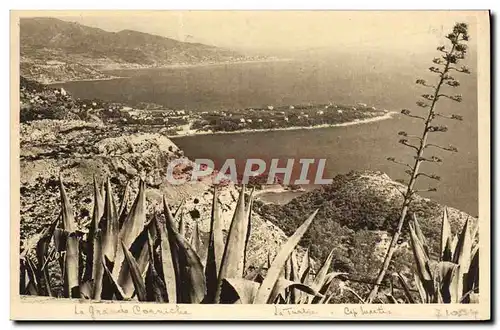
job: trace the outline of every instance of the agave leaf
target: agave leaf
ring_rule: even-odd
[[[185,203],[185,199],[184,201],[183,199],[173,214],[173,218],[175,219],[179,217],[181,214],[181,212]]]
[[[227,304],[239,303],[242,304],[252,304],[254,300],[257,293],[259,287],[259,283],[252,281],[240,278],[225,278],[222,282],[222,286],[220,298],[220,303]]]
[[[207,295],[206,300],[211,303],[215,302],[215,295],[218,282],[217,277],[219,273],[224,250],[223,233],[222,231],[223,227],[222,220],[220,216],[220,208],[218,198],[218,193],[216,188],[214,188],[212,206],[208,247],[205,273],[207,289]]]
[[[93,179],[94,189],[94,201],[92,218],[87,236],[86,261],[85,268],[85,272],[83,278],[84,282],[90,281],[93,277],[93,269],[96,265],[101,263],[99,255],[97,259],[95,259],[94,247],[95,243],[94,241],[96,233],[99,229],[99,222],[104,212],[104,206],[102,202],[101,203],[102,198],[100,189],[98,185],[96,177],[94,175]]]
[[[402,287],[406,297],[407,298],[409,303],[414,304],[415,302],[412,295],[408,284],[407,281],[400,272],[396,272],[398,273],[394,273],[393,276],[396,276],[398,279]]]
[[[459,295],[457,288],[457,281],[458,277],[457,275],[458,265],[450,262],[446,262],[442,261],[444,262],[439,262],[436,266],[435,277],[435,281],[438,285],[439,297],[443,303],[458,303]]]
[[[125,295],[122,289],[117,283],[111,273],[107,265],[112,263],[107,259],[107,257],[103,255],[102,266],[104,270],[102,290],[102,294],[101,298],[105,300],[109,300],[113,299],[113,297],[117,300],[124,300]]]
[[[146,270],[149,263],[148,236],[149,238],[150,227],[154,224],[148,223],[134,241],[128,250],[136,261],[138,268],[139,273],[142,275]],[[133,295],[135,286],[132,271],[128,263],[124,263],[118,278],[117,282],[123,290],[126,298],[130,298]]]
[[[246,245],[246,241],[248,226],[248,220],[245,208],[245,187],[242,186],[237,204],[229,230],[219,274],[215,298],[216,302],[217,302],[220,295],[221,286],[223,278],[242,278],[244,270],[244,257]]]
[[[66,244],[66,249],[64,266],[65,268],[64,275],[64,291],[65,297],[72,298],[79,298],[79,287],[80,283],[79,278],[79,239],[76,233],[69,233],[67,237]]]
[[[418,274],[415,273],[414,276],[415,286],[416,286],[419,293],[420,299],[421,299],[421,303],[426,304],[424,303],[429,303],[429,296],[426,291]]]
[[[302,283],[298,275],[298,267],[297,254],[295,249],[292,253],[290,260],[290,280],[294,282],[298,282]],[[290,293],[290,297],[291,303],[295,304],[301,297],[301,291],[297,289],[292,289]]]
[[[118,238],[126,247],[128,249],[137,237],[142,232],[146,220],[145,209],[145,183],[141,179],[139,186],[139,191],[130,212],[127,216],[119,233]],[[123,249],[117,247],[112,274],[116,279],[120,275],[124,257]]]
[[[309,254],[310,248],[308,247],[302,259],[298,275],[299,277],[301,282],[306,284],[311,265],[310,262],[310,258]]]
[[[253,186],[249,196],[248,204],[246,210],[246,216],[248,225],[247,228],[245,242],[245,247],[243,255],[244,259],[243,260],[243,268],[245,269],[247,265],[247,253],[248,243],[250,238],[252,222],[251,224],[252,212],[252,210],[254,202],[254,193],[255,189]]]
[[[178,225],[178,231],[181,236],[186,237],[186,225],[183,214],[181,212],[178,216],[179,220]]]
[[[464,284],[464,291],[472,293],[479,289],[479,247],[477,246],[472,253],[473,256],[468,270],[466,280]],[[470,302],[471,298],[470,294],[463,298],[464,302]]]
[[[65,269],[63,257],[66,249],[67,233],[64,229],[58,228],[57,227],[54,231],[53,239],[56,252],[59,257],[59,265],[62,272],[62,276],[60,277],[64,278],[64,271]]]
[[[176,285],[177,287],[176,276],[176,272],[173,261],[172,253],[174,253],[171,249],[170,244],[165,226],[159,220],[155,218],[155,222],[160,238],[160,253],[161,257],[162,267],[161,272],[163,281],[165,284],[168,298],[168,302],[175,303],[177,298]]]
[[[425,252],[427,257],[429,256],[429,250],[428,246],[427,241],[422,231],[416,215],[413,212],[414,229],[417,236]]]
[[[46,267],[49,257],[48,253],[49,245],[56,227],[58,221],[57,219],[48,227],[44,228],[41,234],[40,238],[36,244],[36,251],[38,267],[37,272],[37,277],[40,278],[39,285],[40,283],[40,288],[38,288],[38,291],[43,293],[43,295],[53,296],[50,284],[50,278],[48,270],[48,267]],[[42,281],[43,283],[43,290],[42,287]]]
[[[412,223],[410,223],[410,233],[411,245],[416,263],[417,267],[417,272],[426,291],[431,297],[434,293],[434,290],[432,274],[429,267],[429,259],[417,235],[416,235],[414,227]]]
[[[467,292],[464,288],[464,276],[466,276],[471,260],[472,241],[470,229],[470,220],[468,219],[465,223],[459,236],[453,257],[453,263],[460,265],[458,272],[458,287],[460,291],[459,294],[461,296]]]
[[[125,262],[127,263],[138,300],[141,301],[147,301],[147,294],[145,284],[142,278],[142,273],[139,269],[139,266],[132,254],[128,249],[126,245],[121,241],[121,245],[125,258]]]
[[[195,252],[197,252],[200,256],[201,258],[202,252],[202,248],[203,250],[202,243],[200,237],[200,235],[199,226],[197,221],[194,221],[194,227],[192,231],[191,240],[190,238],[190,243],[193,248]]]
[[[176,294],[175,298],[169,298],[169,302],[182,300],[182,284],[180,263],[179,256],[179,249],[176,238],[173,232],[170,228],[175,228],[175,219],[164,197],[163,199],[165,220],[165,227],[168,240],[173,269],[175,275],[170,275],[176,279],[175,286],[176,284]],[[172,291],[168,290],[169,294]]]
[[[281,248],[278,254],[273,261],[271,267],[268,271],[266,276],[259,289],[254,303],[259,303],[261,304],[271,302],[269,298],[279,278],[279,275],[284,264],[292,252],[296,247],[314,219],[318,211],[317,209],[295,232]]]
[[[333,260],[333,253],[334,251],[332,250],[326,259],[317,273],[314,279],[312,286],[315,290],[319,290],[325,283],[326,278],[329,270],[331,268],[331,264]]]
[[[274,301],[280,293],[284,298],[285,294],[285,291],[291,289],[296,289],[315,297],[321,298],[325,297],[319,291],[310,286],[303,284],[299,282],[294,282],[287,279],[281,276],[276,283],[269,298],[270,301]]]
[[[39,282],[39,280],[36,275],[36,268],[31,258],[27,257],[23,260],[25,260],[25,267],[28,277],[29,281],[27,287],[27,291],[28,291],[30,295],[39,295],[39,293],[38,289],[40,286],[38,282]]]
[[[145,282],[147,300],[162,303],[168,302],[168,296],[167,289],[160,275],[157,271],[155,265],[155,255],[154,244],[150,234],[148,239],[149,261],[149,268],[148,266]]]
[[[103,254],[102,249],[102,234],[101,230],[98,230],[95,235],[93,239],[93,255],[92,260],[94,261],[92,269],[92,278],[94,283],[93,287],[92,296],[93,299],[98,300],[101,298],[103,282],[104,270],[102,262],[102,258]]]
[[[180,303],[200,303],[204,298],[206,291],[206,286],[203,268],[201,261],[191,245],[189,243],[176,229],[173,218],[167,208],[166,212],[171,215],[166,217],[166,226],[169,237],[171,237],[176,247],[177,245],[178,261],[179,279],[183,281],[182,285],[177,285],[177,301]]]
[[[124,220],[125,220],[128,212],[127,209],[130,193],[130,181],[127,181],[124,189],[120,205],[118,210],[119,228],[120,229],[122,228]]]
[[[338,272],[330,272],[332,273],[328,273],[325,277],[324,283],[318,291],[320,293],[325,296],[332,287],[334,283],[335,282],[333,280],[337,277],[342,275],[346,275],[348,273]],[[315,298],[314,296],[311,302],[314,304],[320,303],[324,303],[324,300],[328,297],[324,296],[323,298],[320,298],[316,296]]]
[[[447,208],[445,207],[443,211],[443,216],[441,228],[441,244],[440,257],[441,261],[451,261],[452,257],[452,238],[451,227],[448,219]]]
[[[77,224],[75,220],[73,210],[68,198],[63,184],[62,177],[60,177],[59,181],[61,201],[61,209],[63,229],[70,233],[76,232],[77,228]]]
[[[103,235],[103,252],[110,261],[113,262],[116,254],[118,241],[119,229],[118,215],[116,209],[111,186],[109,178],[106,183],[105,196],[104,210],[100,225],[102,229]]]

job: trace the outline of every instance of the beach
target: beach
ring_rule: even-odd
[[[342,123],[336,124],[325,124],[310,126],[301,126],[289,127],[266,129],[245,129],[234,131],[220,131],[216,132],[208,131],[198,131],[190,129],[191,123],[181,126],[181,131],[178,131],[178,134],[169,136],[169,138],[192,136],[201,135],[214,135],[231,134],[252,133],[263,132],[282,131],[303,130],[316,129],[336,127],[342,127],[370,123],[384,120],[391,119],[399,112],[391,111],[379,116]]]

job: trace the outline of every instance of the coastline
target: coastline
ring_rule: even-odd
[[[84,82],[101,81],[105,81],[121,79],[126,79],[130,77],[123,77],[113,76],[111,77],[102,78],[90,79],[76,79],[72,80],[58,81],[48,83],[44,83],[49,86],[52,85],[69,83],[74,82]]]
[[[255,133],[264,132],[283,131],[317,129],[326,128],[341,127],[357,125],[375,122],[384,120],[391,119],[399,112],[391,111],[380,116],[342,123],[336,124],[326,124],[311,126],[302,126],[288,127],[268,129],[246,129],[235,131],[221,131],[217,132],[203,131],[194,132],[189,130],[179,134],[175,135],[168,136],[168,138],[174,139],[177,137],[182,137],[202,135],[213,135],[234,134]]]
[[[229,61],[209,63],[204,63],[182,64],[171,64],[159,66],[132,67],[121,67],[119,66],[115,68],[111,67],[107,67],[99,68],[100,71],[104,72],[117,71],[140,70],[168,69],[180,69],[185,68],[204,67],[217,66],[228,65],[245,64],[260,63],[283,62],[289,62],[294,60],[292,59],[282,58],[276,58],[274,59],[246,60],[244,61]]]
[[[205,63],[183,64],[172,64],[160,66],[132,67],[120,67],[119,65],[116,67],[99,67],[93,68],[99,71],[104,73],[118,71],[141,70],[170,69],[180,69],[187,68],[204,67],[217,66],[228,65],[245,64],[260,63],[283,62],[289,62],[294,60],[292,59],[283,59],[277,58],[275,59],[247,60],[243,61],[229,61],[225,62]],[[75,79],[65,80],[50,82],[43,82],[47,85],[52,85],[68,83],[73,82],[81,82],[104,81],[120,79],[127,79],[131,77],[115,76],[110,76],[110,77],[91,79],[93,78],[85,79]]]

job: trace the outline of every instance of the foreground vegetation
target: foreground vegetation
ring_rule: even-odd
[[[56,220],[37,237],[28,241],[22,248],[20,261],[21,269],[20,294],[26,294],[102,300],[135,300],[177,303],[270,303],[281,302],[296,303],[303,302],[318,303],[327,302],[333,297],[326,295],[334,280],[341,273],[329,273],[333,252],[327,259],[314,277],[310,276],[311,266],[309,255],[304,255],[300,268],[295,248],[315,217],[316,211],[303,223],[281,248],[273,260],[257,269],[245,271],[246,248],[250,233],[252,194],[245,200],[245,187],[242,188],[227,237],[224,244],[217,194],[214,193],[208,246],[203,246],[197,224],[193,228],[189,239],[185,237],[186,230],[184,222],[175,220],[179,210],[172,212],[164,199],[163,219],[157,214],[146,222],[145,185],[141,180],[138,193],[129,211],[125,199],[116,207],[109,180],[103,187],[94,182],[94,208],[92,220],[86,227],[76,221],[61,179],[60,188],[62,209],[60,218]],[[57,295],[50,271],[59,273],[63,291]],[[52,259],[60,269],[51,269],[48,265]]]

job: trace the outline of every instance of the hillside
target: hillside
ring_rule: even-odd
[[[256,203],[256,212],[282,229],[287,235],[291,234],[302,221],[303,217],[318,208],[318,215],[302,241],[302,246],[310,246],[312,257],[322,260],[334,249],[334,267],[339,270],[348,272],[369,281],[376,277],[391,237],[388,228],[396,228],[401,208],[403,186],[395,182],[385,174],[380,172],[366,171],[362,172],[353,172],[335,177],[330,185],[326,185],[302,195],[283,205]],[[414,213],[418,218],[424,234],[434,251],[438,249],[442,213],[445,206],[417,195],[410,207],[409,218]],[[413,258],[408,248],[407,235],[408,230],[404,230],[400,248],[396,255],[394,264],[401,270],[407,270],[412,266]],[[454,208],[448,208],[448,213],[453,233],[457,233],[463,223],[471,216]]]
[[[63,81],[87,79],[103,79],[111,77],[100,70],[142,67],[158,67],[177,64],[196,64],[241,61],[249,58],[236,52],[229,50],[197,43],[189,43],[159,36],[130,30],[111,32],[53,18],[22,18],[20,22],[21,74],[27,77],[46,83],[58,81]]]

